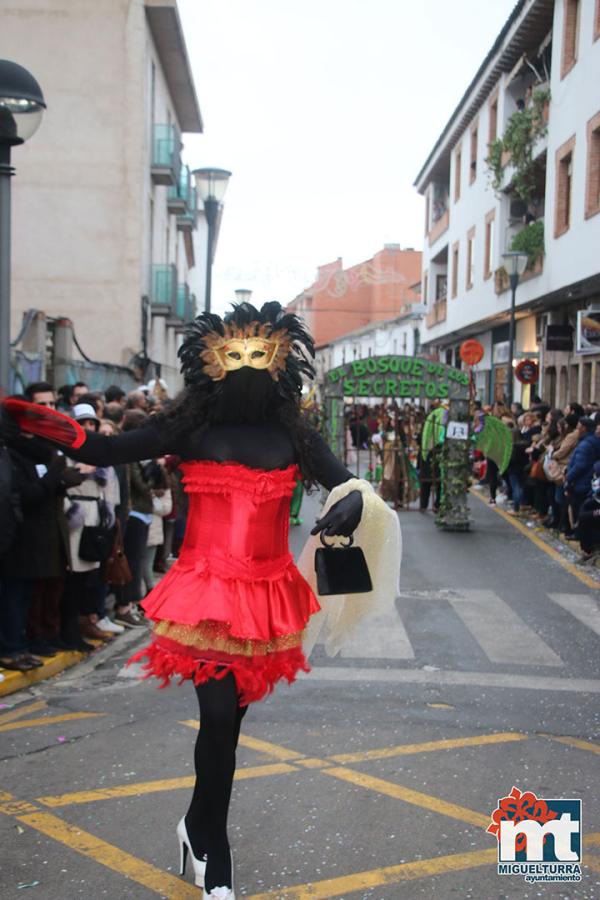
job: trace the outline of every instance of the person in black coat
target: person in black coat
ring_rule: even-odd
[[[36,580],[62,577],[66,564],[65,547],[60,525],[62,498],[66,490],[81,480],[80,473],[72,469],[65,469],[65,456],[26,437],[16,437],[7,443],[13,467],[14,482],[22,512],[22,518],[11,546],[0,561],[0,667],[24,671],[42,665],[42,661],[32,654],[26,633],[26,623]],[[52,652],[51,647],[37,643],[37,651]]]

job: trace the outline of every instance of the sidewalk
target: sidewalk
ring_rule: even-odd
[[[28,688],[35,684],[55,676],[79,663],[86,662],[90,664],[89,668],[93,669],[102,664],[115,653],[149,632],[140,628],[133,628],[117,636],[107,643],[86,638],[87,642],[94,644],[97,649],[89,654],[76,651],[68,651],[60,652],[52,657],[42,657],[44,665],[26,672],[22,672],[0,669],[4,679],[0,683],[0,697],[7,696]]]

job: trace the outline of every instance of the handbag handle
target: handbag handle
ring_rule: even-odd
[[[348,543],[337,546],[334,544],[327,544],[325,540],[325,535],[324,531],[320,531],[320,538],[321,542],[325,548],[330,549],[346,549],[352,546],[354,541],[353,535],[347,536],[348,540]]]

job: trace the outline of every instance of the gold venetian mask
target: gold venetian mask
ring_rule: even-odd
[[[212,379],[216,381],[222,380],[228,372],[237,370],[247,365],[258,370],[268,370],[274,380],[278,379],[280,371],[285,368],[285,360],[290,350],[290,340],[285,330],[272,331],[272,325],[266,324],[251,323],[243,328],[226,324],[224,336],[214,333],[207,335],[204,341],[206,348],[200,355],[205,364],[203,370]]]

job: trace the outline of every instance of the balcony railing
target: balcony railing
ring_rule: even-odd
[[[176,315],[177,301],[177,269],[175,265],[172,264],[168,265],[154,265],[152,272],[152,282],[151,305],[155,308],[155,312],[169,312]]]
[[[151,174],[154,183],[171,186],[177,185],[179,179],[181,164],[179,153],[180,147],[180,140],[177,130],[174,125],[156,124],[154,128],[152,148]]]
[[[168,209],[170,213],[181,214],[186,212],[191,199],[191,174],[188,165],[182,165],[177,183],[169,188],[167,195],[167,199]]]
[[[433,224],[429,232],[428,240],[429,242],[429,246],[432,246],[449,227],[449,209],[446,209]]]
[[[189,286],[185,283],[179,283],[177,290],[177,294],[176,313],[177,317],[186,320],[186,318],[189,313]]]
[[[539,275],[543,272],[544,259],[544,255],[538,255],[534,260],[529,262],[525,271],[519,278],[519,284]],[[510,283],[508,274],[503,265],[494,272],[494,285],[496,294],[500,294],[510,289]]]
[[[190,191],[187,204],[185,210],[177,215],[177,228],[182,231],[191,231],[197,227],[198,211],[198,204],[196,187],[192,187]]]
[[[195,317],[197,313],[196,304],[196,296],[190,292],[189,286],[185,283],[179,283],[177,290],[177,299],[175,307],[174,317],[178,319],[179,323],[169,323],[175,324],[177,329],[182,329],[184,324],[191,322]]]
[[[431,310],[426,317],[426,327],[430,328],[446,320],[447,306],[447,301],[445,300],[439,300],[435,302]]]

